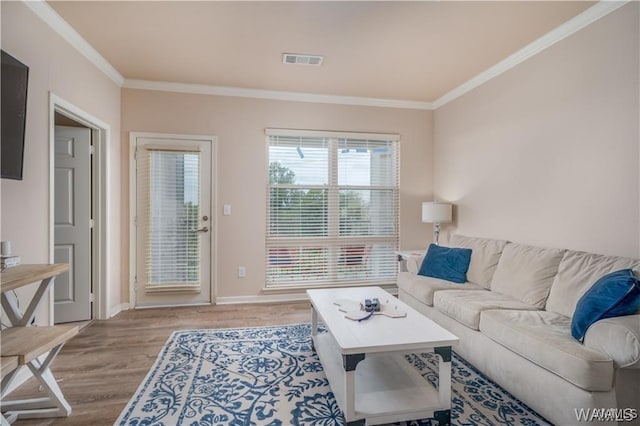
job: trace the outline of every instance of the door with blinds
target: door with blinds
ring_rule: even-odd
[[[214,228],[211,216],[212,194],[212,140],[186,137],[145,136],[131,136],[135,146],[136,187],[134,225],[136,229],[136,266],[134,281],[136,306],[201,304],[212,302],[212,274],[211,267],[213,232]]]

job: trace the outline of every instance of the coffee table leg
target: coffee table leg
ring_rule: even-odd
[[[451,407],[451,362],[452,352],[450,346],[433,348],[435,353],[440,356],[439,363],[439,393],[440,403],[442,407]],[[450,409],[434,412],[434,417],[438,422],[439,426],[450,426]]]
[[[318,315],[313,305],[311,307],[311,332],[312,336],[316,336],[317,335],[318,323]]]
[[[312,304],[311,306],[311,337],[312,335],[311,343],[312,349],[315,350],[315,346],[314,339],[316,335],[317,337],[318,323],[318,314],[314,306]]]
[[[345,371],[345,380],[344,387],[345,391],[346,407],[344,414],[348,426],[352,425],[364,425],[364,420],[349,421],[355,416],[355,371],[358,363],[365,359],[365,353],[360,354],[355,354],[343,355],[343,367]]]
[[[439,422],[438,423],[439,426],[450,426],[450,420],[451,416],[450,414],[450,410],[443,410],[441,411],[435,411],[434,414],[434,419]]]

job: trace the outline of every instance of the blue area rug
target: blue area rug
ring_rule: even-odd
[[[334,398],[318,358],[311,346],[310,324],[286,326],[208,330],[176,331],[171,335],[148,374],[117,420],[115,425],[183,425],[194,426],[217,425],[301,425],[328,426],[345,424],[343,416]],[[465,361],[454,354],[452,362],[452,425],[550,425],[545,420],[507,392],[485,377]],[[437,369],[438,357],[430,353],[408,355],[405,359],[422,373],[424,379],[437,386]],[[434,420],[419,420],[409,424],[429,426],[437,424]]]

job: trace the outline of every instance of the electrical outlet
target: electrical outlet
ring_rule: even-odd
[[[238,267],[238,276],[239,278],[243,278],[246,277],[246,268],[245,266],[242,266]]]

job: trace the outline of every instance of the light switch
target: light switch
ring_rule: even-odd
[[[223,215],[228,216],[232,215],[231,214],[231,205],[229,204],[224,204],[223,209]]]

